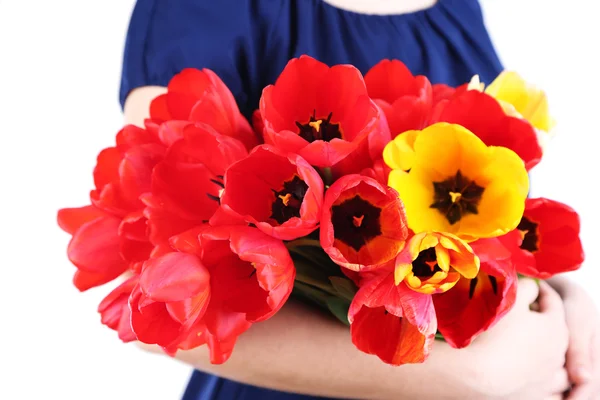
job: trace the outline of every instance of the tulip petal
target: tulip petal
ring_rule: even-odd
[[[203,291],[208,289],[210,282],[210,276],[208,271],[202,264],[197,256],[190,254],[174,252],[146,261],[140,277],[140,288],[144,295],[153,301],[162,302],[173,302],[182,301],[188,298],[194,297]]]
[[[120,223],[120,219],[113,217],[105,216],[93,220],[81,226],[75,233],[69,244],[67,252],[70,261],[81,270],[98,276],[103,275],[106,279],[111,280],[115,278],[125,271],[128,265],[124,259],[120,256],[120,240],[118,234],[118,230]]]
[[[110,328],[117,331],[120,339],[125,342],[132,341],[136,339],[135,333],[131,329],[129,321],[130,319],[130,313],[128,304],[128,300],[138,280],[138,276],[133,276],[114,289],[110,294],[103,299],[98,308],[98,311],[101,315],[101,322]]]
[[[166,304],[161,302],[153,302],[145,297],[139,288],[133,291],[129,301],[129,305],[131,312],[131,326],[138,340],[143,343],[152,344],[158,344],[162,346],[167,346],[174,342],[181,334],[181,324],[171,317],[166,307]]]
[[[103,273],[94,273],[81,270],[77,270],[74,275],[72,280],[73,284],[78,290],[82,292],[95,287],[103,285],[117,278],[120,274],[115,273],[109,274]]]
[[[360,350],[368,354],[375,354],[383,361],[392,365],[400,365],[410,363],[422,363],[427,359],[433,340],[422,333],[405,318],[398,317],[386,311],[385,307],[372,308],[363,307],[356,315],[351,327],[351,333],[353,344]]]
[[[426,359],[432,347],[437,326],[435,312],[433,306],[432,296],[413,292],[402,283],[396,287],[394,281],[393,264],[370,272],[364,273],[360,288],[353,300],[349,309],[348,318],[351,323],[351,332],[353,343],[362,351],[376,355],[386,362],[395,365],[422,362]]]
[[[269,145],[263,145],[254,149],[248,157],[232,165],[225,173],[225,189],[221,198],[223,209],[242,218],[267,234],[282,240],[292,240],[309,234],[317,229],[321,214],[324,186],[318,172],[299,156],[292,154],[286,154]]]
[[[88,222],[105,215],[103,211],[91,205],[77,208],[65,208],[58,211],[57,220],[59,225],[62,230],[72,235],[83,225]]]
[[[202,259],[213,275],[213,283],[215,296],[232,311],[245,313],[247,321],[255,322],[267,319],[280,309],[291,294],[296,271],[286,246],[281,241],[266,235],[257,229],[244,226],[235,227],[215,227],[206,229],[201,235]]]
[[[542,279],[547,279],[556,274],[577,270],[584,261],[585,256],[580,237],[580,222],[578,213],[566,204],[544,198],[527,199],[524,215],[525,219],[535,224],[535,232],[523,232],[527,235],[533,235],[537,240],[537,249],[532,252],[522,244],[521,262],[516,263],[518,273]]]
[[[485,143],[489,146],[500,146],[508,148],[517,153],[526,164],[528,170],[538,164],[542,156],[542,149],[538,141],[536,132],[532,125],[523,119],[507,115],[497,100],[487,94],[474,90],[469,90],[460,95],[453,98],[446,106],[437,120],[461,125],[468,129],[475,134]]]
[[[495,260],[482,256],[481,270],[476,278],[472,280],[463,277],[451,290],[434,296],[435,310],[438,318],[439,330],[450,345],[456,348],[463,348],[470,344],[474,338],[491,327],[507,313],[512,307],[516,298],[517,282],[517,276],[510,259]],[[501,246],[499,239],[483,239],[488,242],[484,247]]]

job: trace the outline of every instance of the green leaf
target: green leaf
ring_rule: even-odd
[[[295,261],[296,269],[296,276],[295,281],[301,283],[312,286],[319,289],[323,292],[327,293],[331,295],[337,295],[336,291],[331,284],[327,276],[320,271],[312,267],[311,264]]]
[[[348,326],[350,326],[348,319],[348,314],[350,303],[346,300],[335,297],[329,297],[326,304],[333,315],[337,318],[343,323]]]
[[[436,332],[435,336],[435,340],[444,341],[445,341],[445,339],[441,333],[440,332]]]
[[[341,297],[351,302],[353,299],[358,289],[355,285],[351,280],[347,278],[334,276],[330,276],[329,279],[335,290],[339,293]]]
[[[327,303],[329,296],[324,292],[309,285],[296,281],[294,284],[294,292],[299,295],[310,300],[324,308],[328,308]]]
[[[317,265],[307,261],[299,259],[295,259],[294,264],[296,268],[296,274],[301,275],[312,280],[314,280],[323,284],[329,285],[329,281],[328,276],[324,272],[319,269]]]

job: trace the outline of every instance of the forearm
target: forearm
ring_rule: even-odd
[[[194,350],[178,353],[178,358],[206,372],[249,384],[278,390],[331,397],[378,399],[433,399],[476,398],[478,393],[477,387],[481,385],[481,374],[470,350],[456,350],[441,342],[436,342],[430,358],[424,364],[395,367],[387,365],[377,358],[360,352],[352,345],[348,328],[336,321],[297,303],[291,302],[270,320],[255,325],[241,336],[230,359],[224,365],[211,365],[208,360],[208,350],[204,346]]]
[[[144,126],[144,120],[149,117],[149,110],[151,102],[154,98],[167,91],[166,87],[152,86],[148,86],[135,89],[129,94],[124,105],[124,111],[125,123],[136,125],[142,127]]]

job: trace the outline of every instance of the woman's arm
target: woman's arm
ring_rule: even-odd
[[[271,319],[254,325],[240,337],[231,358],[223,365],[210,365],[206,347],[177,352],[178,359],[200,370],[240,382],[290,392],[331,397],[371,399],[520,399],[547,399],[564,391],[569,383],[563,365],[567,339],[560,299],[556,293],[543,295],[542,313],[529,312],[529,305],[537,296],[537,286],[530,281],[522,281],[516,307],[495,327],[466,349],[456,350],[441,342],[436,342],[429,358],[425,363],[395,367],[385,364],[377,358],[360,352],[352,345],[348,329],[335,320],[295,302],[290,302]],[[160,349],[154,346],[140,345],[145,349],[161,353]]]
[[[423,364],[394,367],[385,364],[376,357],[362,353],[353,346],[348,329],[335,320],[310,309],[304,305],[290,301],[280,312],[267,321],[256,324],[240,337],[231,358],[223,365],[211,365],[206,347],[178,352],[177,358],[201,370],[248,384],[286,391],[331,397],[381,399],[454,399],[458,398],[481,399],[522,398],[535,399],[562,392],[568,384],[563,366],[567,339],[562,306],[556,292],[550,291],[543,296],[544,302],[540,313],[530,311],[529,306],[538,296],[538,287],[531,280],[524,280],[520,282],[518,301],[513,310],[495,328],[483,335],[468,348],[460,350],[453,349],[443,342],[436,342],[430,358]],[[126,122],[140,125],[147,116],[151,99],[166,90],[158,87],[146,87],[132,91],[125,104]],[[142,345],[147,349],[161,352],[156,348]]]
[[[472,399],[485,397],[487,386],[481,385],[479,372],[483,366],[473,355],[471,351],[459,351],[451,348],[444,343],[435,343],[435,349],[426,363],[399,367],[389,366],[377,358],[360,352],[353,346],[348,329],[336,320],[291,300],[280,312],[267,321],[253,325],[250,330],[240,336],[230,360],[221,365],[213,365],[209,363],[208,350],[205,346],[189,351],[182,351],[177,354],[178,359],[203,371],[240,382],[283,391],[330,397],[373,399],[427,399],[455,399],[467,394]],[[153,347],[152,351],[161,351]]]
[[[131,91],[126,100],[124,106],[124,115],[126,124],[132,124],[143,127],[144,118],[145,119],[149,117],[149,107],[152,100],[160,94],[166,93],[167,89],[165,87],[155,86],[144,86],[146,87],[137,88]]]

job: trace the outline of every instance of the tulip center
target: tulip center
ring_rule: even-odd
[[[220,204],[220,199],[222,194],[224,190],[224,184],[223,179],[225,178],[221,175],[217,175],[216,179],[210,179],[210,181],[219,187],[217,196],[210,193],[206,193],[207,195],[210,199],[215,201]]]
[[[331,123],[332,113],[329,113],[326,119],[316,119],[316,110],[306,124],[302,124],[296,120],[296,125],[299,130],[299,136],[309,142],[320,140],[328,142],[336,138],[341,139],[342,136],[339,124]]]
[[[536,252],[539,248],[538,225],[525,217],[523,217],[517,228],[522,234],[523,238],[520,248],[531,252]]]
[[[357,195],[332,207],[332,222],[334,229],[334,237],[349,246],[358,251],[372,239],[381,234],[379,217],[380,219],[381,209],[372,205],[372,204]]]
[[[439,266],[437,262],[437,258],[435,248],[432,247],[419,253],[418,257],[413,261],[412,266],[412,273],[418,278],[422,281],[430,278],[437,272],[441,272],[442,270]]]
[[[478,214],[478,207],[484,188],[478,185],[473,181],[463,176],[459,169],[455,175],[441,182],[433,182],[434,188],[434,202],[429,206],[439,210],[447,219],[452,226],[467,214]]]
[[[282,190],[278,191],[273,190],[274,198],[271,209],[272,215],[269,217],[273,219],[280,225],[294,217],[300,217],[300,209],[305,195],[308,189],[308,185],[298,176],[294,176],[294,178],[284,182]]]
[[[469,299],[472,299],[475,293],[475,291],[480,281],[479,277],[475,277],[474,279],[470,280],[469,289]],[[494,276],[488,275],[486,275],[490,283],[490,285],[495,296],[496,295],[498,294],[498,285],[497,280]]]

